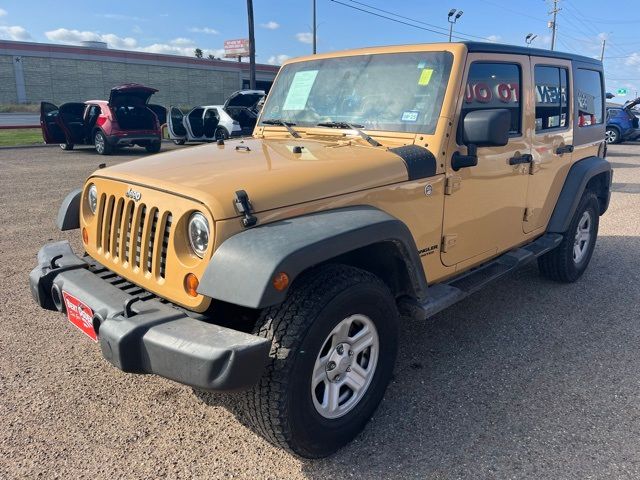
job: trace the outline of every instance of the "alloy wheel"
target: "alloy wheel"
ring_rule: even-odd
[[[585,257],[589,248],[591,240],[591,228],[592,222],[590,213],[587,209],[583,214],[578,223],[574,240],[573,253],[573,257],[574,263],[579,264]]]

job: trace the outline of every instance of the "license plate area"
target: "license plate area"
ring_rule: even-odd
[[[97,342],[97,336],[93,328],[93,312],[91,308],[74,296],[63,290],[62,293],[67,317],[70,322],[95,342]]]

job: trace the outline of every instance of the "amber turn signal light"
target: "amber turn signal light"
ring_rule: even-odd
[[[89,242],[88,232],[87,229],[83,227],[82,232],[82,238],[84,243],[86,244],[90,243]]]
[[[193,273],[190,273],[185,276],[184,285],[186,291],[188,295],[194,297],[198,296],[197,289],[199,285],[199,281]]]
[[[281,273],[276,274],[274,278],[273,279],[273,285],[276,290],[281,291],[285,290],[288,287],[289,283],[289,278],[287,274],[283,272],[279,272]]]

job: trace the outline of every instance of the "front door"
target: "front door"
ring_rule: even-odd
[[[185,139],[187,135],[187,132],[183,123],[184,119],[184,115],[182,111],[178,108],[170,105],[170,113],[168,117],[168,127],[169,133],[171,138],[177,140]]]
[[[530,172],[526,211],[523,223],[523,231],[527,233],[543,228],[551,215],[560,191],[561,184],[555,184],[557,179],[565,177],[572,163],[573,141],[573,119],[570,99],[573,94],[568,87],[571,83],[571,61],[549,58],[531,57],[531,69],[535,87],[535,105],[534,116],[535,126],[532,142],[533,161]],[[562,169],[565,174],[559,174]]]
[[[58,144],[67,143],[67,140],[58,120],[59,111],[59,107],[51,103],[45,102],[41,102],[40,117],[40,122],[45,143],[50,144]]]
[[[460,137],[462,121],[467,113],[480,109],[508,109],[511,113],[510,139],[506,146],[496,147],[477,147],[478,161],[476,166],[461,169],[457,172],[452,170],[449,157],[447,168],[447,187],[444,206],[443,241],[441,253],[442,261],[447,267],[463,263],[460,267],[477,263],[511,248],[523,240],[522,222],[525,209],[529,173],[530,141],[527,135],[529,127],[523,114],[527,102],[525,93],[531,90],[528,72],[531,67],[527,56],[483,55],[469,54],[467,62],[465,77],[458,98],[458,134],[451,137],[449,152],[459,151],[466,153]]]

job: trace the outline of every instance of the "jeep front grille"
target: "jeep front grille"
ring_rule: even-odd
[[[98,252],[106,259],[110,259],[114,262],[119,262],[123,267],[134,272],[149,273],[157,279],[164,279],[166,274],[166,259],[172,220],[172,213],[124,198],[112,195],[102,194],[100,199],[98,211],[97,246]]]

